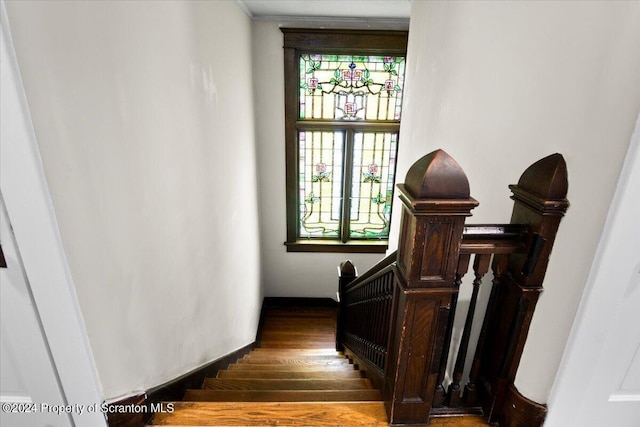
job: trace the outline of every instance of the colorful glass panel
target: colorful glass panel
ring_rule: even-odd
[[[300,58],[299,71],[300,105],[299,118],[304,119],[362,120],[396,121],[400,119],[405,69],[405,57],[303,54]]]
[[[397,132],[357,132],[354,136],[354,142],[349,236],[353,239],[384,239],[388,238],[391,213],[397,146]]]
[[[344,133],[339,131],[299,131],[298,135],[299,145],[299,213],[300,217],[299,234],[301,238],[329,238],[334,239],[340,237],[340,222],[343,196],[342,192],[344,140]]]

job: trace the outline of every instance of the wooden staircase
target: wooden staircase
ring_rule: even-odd
[[[216,378],[207,378],[200,389],[187,391],[182,402],[174,402],[174,412],[155,413],[151,425],[201,426],[388,426],[387,417],[380,393],[354,364],[344,354],[335,351],[335,308],[267,308],[264,314],[260,346],[234,364],[219,372]],[[450,419],[439,419],[429,425],[484,426],[483,422],[468,417],[452,424]]]

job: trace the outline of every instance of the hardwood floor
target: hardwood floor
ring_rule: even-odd
[[[207,378],[200,389],[188,390],[182,402],[176,402],[172,413],[160,412],[154,415],[151,425],[178,426],[299,426],[346,427],[355,426],[388,427],[387,417],[380,393],[353,363],[341,353],[335,351],[335,310],[326,308],[307,308],[293,309],[271,308],[264,313],[263,329],[259,347],[225,370],[219,372],[217,378]],[[451,427],[479,427],[488,425],[479,417],[434,418],[428,426]]]

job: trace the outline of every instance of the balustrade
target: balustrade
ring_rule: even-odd
[[[438,150],[422,158],[411,167],[403,184],[398,185],[403,209],[398,253],[393,253],[360,277],[351,263],[347,261],[340,266],[340,307],[336,345],[358,361],[381,389],[391,424],[412,424],[427,423],[431,415],[484,413],[491,422],[500,422],[503,418],[506,391],[513,383],[544,276],[550,253],[560,220],[566,210],[567,174],[564,159],[558,154],[547,157],[535,163],[524,172],[517,185],[510,186],[515,201],[511,224],[465,225],[465,219],[478,203],[469,195],[469,184],[461,167],[444,151]],[[471,295],[463,329],[456,355],[449,354],[453,335],[459,291],[473,255],[473,279]],[[490,295],[472,359],[467,384],[462,384],[468,362],[480,289],[486,287]],[[488,284],[481,281],[491,268],[493,278]],[[451,364],[454,368],[447,376],[447,367]]]

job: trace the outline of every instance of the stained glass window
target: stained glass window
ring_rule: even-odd
[[[300,94],[299,119],[377,120],[399,120],[400,118],[405,62],[403,57],[379,56],[322,55],[302,54],[300,58]]]
[[[354,32],[345,36],[346,31],[312,33],[308,30],[282,30],[285,34],[285,80],[287,155],[288,250],[316,250],[320,247],[317,243],[347,245],[349,251],[382,251],[370,244],[385,243],[389,233],[395,176],[395,165],[404,88],[406,32]],[[371,46],[382,41],[385,46]],[[314,243],[311,249],[304,242]],[[320,33],[320,39],[312,39]],[[290,163],[295,159],[295,167]]]

